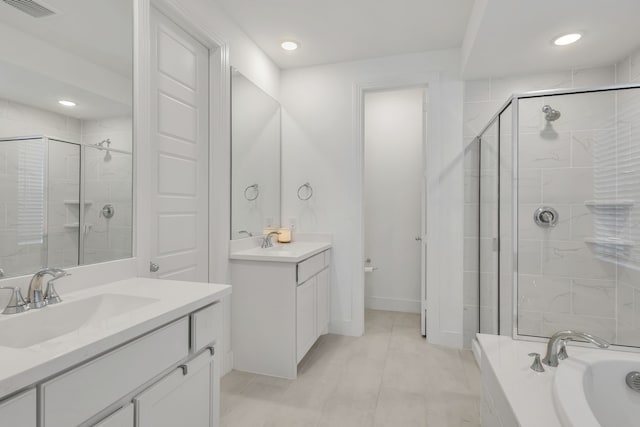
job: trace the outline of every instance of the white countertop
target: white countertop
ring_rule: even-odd
[[[129,341],[154,329],[178,319],[231,293],[231,287],[226,285],[162,280],[145,278],[132,278],[60,295],[64,299],[59,305],[105,294],[113,294],[158,299],[156,301],[98,323],[94,323],[39,344],[24,348],[12,348],[0,346],[0,398],[13,393]],[[0,315],[0,329],[5,321],[32,314],[34,309],[24,313],[9,315]]]
[[[291,243],[278,244],[271,248],[266,248],[256,247],[230,252],[229,258],[233,260],[257,261],[280,262],[285,262],[294,263],[299,262],[316,254],[331,248],[331,242],[325,242],[295,241]]]
[[[522,427],[563,427],[555,409],[552,390],[554,375],[557,368],[544,365],[545,372],[539,373],[529,369],[534,358],[527,356],[534,351],[544,357],[546,350],[546,343],[515,340],[505,336],[501,336],[478,334],[477,338],[482,350],[482,358],[483,367],[485,358],[496,377],[500,386],[506,397],[517,420]],[[568,344],[568,355],[581,355],[595,352],[600,350]]]

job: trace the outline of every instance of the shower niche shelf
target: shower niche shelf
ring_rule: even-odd
[[[611,246],[630,247],[635,246],[635,243],[629,240],[622,239],[616,238],[597,238],[591,237],[583,240],[587,243],[597,245]]]
[[[625,208],[630,208],[635,204],[634,200],[626,199],[612,199],[608,200],[589,200],[584,202],[585,206],[590,207],[598,207],[618,209]]]
[[[81,201],[77,200],[64,200],[64,204],[67,205],[79,205]],[[85,206],[88,206],[93,204],[93,201],[87,200],[84,203]]]

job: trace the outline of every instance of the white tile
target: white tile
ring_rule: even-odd
[[[518,245],[518,270],[519,274],[540,274],[542,271],[541,255],[542,242],[537,240],[524,240],[520,239]]]
[[[572,205],[570,210],[571,220],[571,233],[570,240],[582,241],[585,238],[593,237],[595,233],[593,221],[593,215],[590,209],[582,204]]]
[[[631,54],[629,58],[630,64],[630,71],[629,78],[630,82],[635,82],[640,80],[640,49]]]
[[[594,171],[590,168],[579,168],[569,169],[566,168],[562,169],[546,169],[542,171],[543,177],[543,199],[546,204],[563,203],[579,204],[594,198],[593,186],[594,178]]]
[[[518,203],[542,203],[542,169],[520,169],[518,176]]]
[[[566,167],[570,166],[571,158],[571,141],[569,132],[555,133],[551,134],[542,132],[543,133],[534,133],[520,134],[519,141],[519,166],[522,168],[553,168]]]
[[[616,297],[615,280],[596,280],[574,279],[572,285],[572,305],[574,314],[580,314],[603,317],[615,317],[616,313]]]
[[[571,71],[565,71],[561,72],[537,74],[528,76],[508,77],[504,78],[492,79],[492,99],[506,101],[512,94],[551,89],[567,88],[571,87],[572,76]]]
[[[478,136],[483,129],[488,125],[489,121],[498,111],[501,105],[500,102],[491,101],[487,102],[481,102],[465,103],[463,109],[463,137],[473,137]]]
[[[468,102],[491,101],[491,83],[490,79],[482,79],[480,80],[469,80],[465,81],[464,98],[464,102]]]
[[[530,312],[522,310],[518,310],[517,326],[517,330],[519,335],[540,336],[542,333],[542,313],[536,311]]]
[[[571,305],[570,293],[571,287],[571,280],[566,278],[547,277],[539,275],[528,275],[520,274],[518,278],[518,310],[531,311],[565,313],[569,313]]]
[[[571,143],[572,163],[572,167],[604,167],[614,165],[615,163],[616,150],[614,148],[616,145],[616,131],[613,129],[609,130],[576,131],[572,133]]]
[[[543,274],[561,277],[611,280],[615,278],[616,271],[615,264],[598,259],[585,242],[563,241],[543,241],[542,270]]]
[[[628,57],[615,64],[616,70],[616,84],[626,84],[630,82],[630,59]]]
[[[577,88],[590,87],[607,86],[615,84],[616,76],[616,69],[615,65],[601,67],[582,69],[573,71],[573,87]]]

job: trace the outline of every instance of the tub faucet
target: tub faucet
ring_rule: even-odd
[[[53,279],[49,281],[46,293],[53,298],[52,304],[53,303],[62,301],[61,300],[55,291],[52,282],[70,274],[64,270],[56,268],[46,268],[35,273],[30,282],[28,291],[27,302],[29,303],[29,307],[37,309],[46,306],[48,302],[47,299],[47,295],[43,294],[42,283],[44,276],[49,275],[53,277]]]
[[[281,233],[277,231],[273,231],[269,233],[264,237],[261,247],[264,248],[268,248],[273,247],[273,242],[271,241],[271,237],[275,235],[279,235]]]
[[[560,331],[551,336],[547,344],[547,349],[546,354],[542,361],[545,364],[552,367],[557,367],[559,362],[558,354],[560,349],[561,343],[565,341],[577,339],[584,339],[594,344],[600,348],[605,348],[609,347],[609,343],[602,339],[593,335],[583,332],[568,330]]]

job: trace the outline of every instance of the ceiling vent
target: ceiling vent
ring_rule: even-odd
[[[27,14],[31,16],[36,18],[40,18],[50,16],[55,14],[54,11],[32,0],[2,0],[2,2],[14,7]]]

